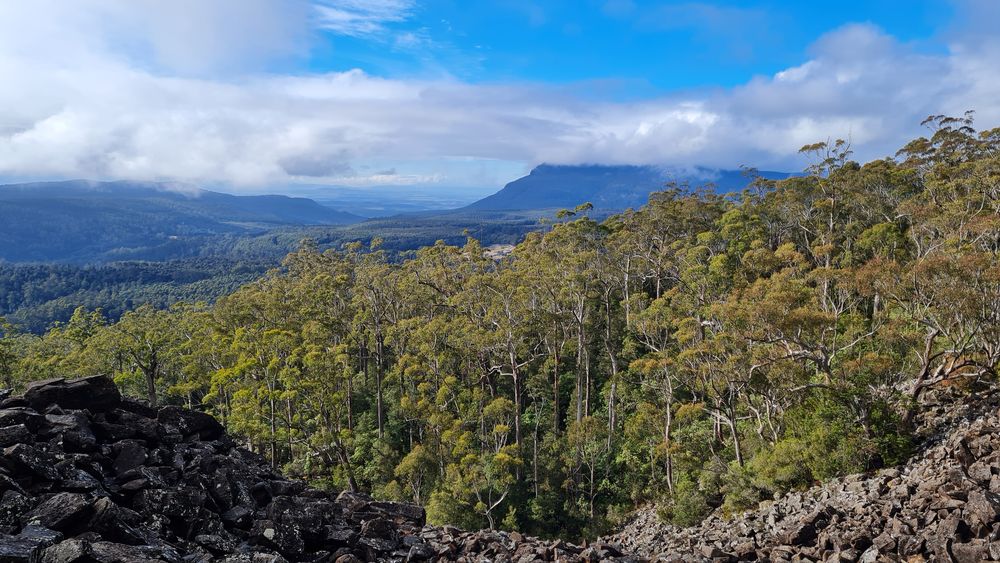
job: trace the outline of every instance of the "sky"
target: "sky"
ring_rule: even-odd
[[[846,0],[830,3],[768,0],[689,2],[658,0],[475,1],[431,0],[0,0],[0,180],[75,178],[177,181],[238,191],[281,191],[297,185],[497,188],[543,162],[559,164],[643,164],[798,171],[809,163],[796,151],[805,144],[836,138],[849,139],[859,161],[890,156],[909,139],[927,132],[918,124],[927,115],[975,110],[982,129],[1000,125],[1000,0]]]

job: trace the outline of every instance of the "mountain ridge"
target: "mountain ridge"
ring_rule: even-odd
[[[533,209],[571,208],[586,202],[592,203],[596,209],[614,211],[638,207],[646,203],[650,193],[661,190],[670,182],[695,186],[711,183],[721,193],[740,190],[752,181],[742,170],[717,170],[701,167],[685,169],[647,165],[605,165],[601,164],[567,165],[542,164],[532,169],[528,175],[510,182],[497,192],[463,208],[472,211],[507,211]],[[791,177],[791,173],[771,171],[757,171],[764,178],[779,180]]]
[[[40,199],[86,197],[90,199],[151,197],[181,203],[201,204],[204,214],[212,214],[221,219],[245,219],[282,224],[343,224],[360,221],[362,217],[322,205],[309,198],[274,194],[252,195],[236,195],[208,190],[189,184],[166,182],[139,182],[121,181],[99,182],[84,180],[65,180],[67,181],[21,183],[0,185],[0,201],[30,201]]]
[[[0,185],[0,260],[15,262],[31,262],[113,261],[125,256],[156,256],[156,248],[216,235],[258,234],[279,226],[343,225],[360,222],[363,218],[325,207],[310,199],[276,195],[240,196],[205,190],[190,185],[143,182],[94,182],[83,180]]]

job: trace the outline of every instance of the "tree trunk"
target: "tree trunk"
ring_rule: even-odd
[[[349,458],[346,454],[346,450],[338,440],[336,447],[337,452],[341,462],[344,467],[347,474],[349,488],[351,492],[356,493],[360,490]]]
[[[537,499],[539,493],[538,489],[539,473],[538,458],[539,450],[538,446],[539,438],[539,430],[538,417],[541,409],[536,406],[535,410],[536,418],[534,427],[533,448],[533,489],[535,498]]]
[[[285,426],[289,459],[294,459],[293,446],[292,426],[293,416],[293,411],[290,397],[286,401],[286,419]]]
[[[347,375],[347,387],[346,400],[347,414],[348,430],[349,428],[352,432],[354,428],[353,405],[353,373],[349,371]]]
[[[144,369],[142,369],[145,378],[147,389],[147,399],[151,407],[156,407],[157,405],[156,376],[159,369],[158,359],[156,353],[154,352],[149,362]]]
[[[381,441],[384,437],[384,423],[383,400],[384,352],[384,343],[382,338],[379,334],[376,338],[376,405],[377,415],[378,437]]]
[[[514,351],[509,351],[509,359],[511,363],[512,371],[512,383],[513,389],[515,410],[514,415],[515,437],[515,441],[520,450],[522,439],[522,429],[521,427],[522,419],[521,413],[522,409],[522,384]]]
[[[579,327],[577,338],[577,346],[576,371],[575,384],[576,422],[579,423],[583,417],[583,352],[583,328]]]
[[[734,447],[734,451],[737,463],[740,467],[744,467],[744,461],[741,449],[741,445],[736,426],[735,417],[733,416],[727,418],[727,422],[730,429]]]
[[[559,366],[560,359],[558,349],[556,349],[554,353],[553,386],[553,431],[557,438],[560,434],[560,396],[559,385],[560,381]]]
[[[594,464],[590,464],[590,471],[589,496],[589,517],[593,520],[595,512],[595,468]]]
[[[157,407],[157,395],[155,383],[155,367],[149,369],[143,370],[145,380],[147,389],[147,399],[151,407]]]
[[[667,457],[666,462],[666,473],[668,490],[673,493],[673,464],[671,448],[672,414],[672,401],[670,401],[667,406],[664,430],[664,444]]]
[[[270,389],[269,405],[270,409],[270,421],[269,428],[270,432],[269,441],[271,464],[272,469],[277,469],[277,457],[276,450],[277,446],[276,435],[276,411],[275,402],[273,397],[274,393],[274,389]]]

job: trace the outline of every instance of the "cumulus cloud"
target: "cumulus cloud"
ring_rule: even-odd
[[[983,125],[1000,124],[1000,79],[995,68],[1000,46],[990,32],[952,35],[946,51],[929,54],[899,42],[871,25],[849,25],[819,38],[802,64],[730,89],[684,92],[642,101],[602,102],[543,85],[480,85],[450,79],[387,79],[355,71],[301,75],[269,73],[272,62],[302,55],[316,25],[353,36],[381,33],[415,8],[410,0],[323,0],[316,4],[296,1],[240,0],[157,2],[150,0],[0,2],[0,131],[0,177],[79,177],[221,183],[237,186],[272,186],[299,182],[364,185],[380,183],[438,183],[462,185],[503,180],[481,172],[484,167],[510,172],[512,163],[642,163],[798,169],[797,148],[830,137],[850,137],[861,159],[888,155],[919,130],[918,122],[926,115],[976,109]]]

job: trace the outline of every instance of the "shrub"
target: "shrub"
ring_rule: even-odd
[[[737,463],[731,462],[729,469],[722,477],[721,491],[725,497],[722,507],[724,513],[730,515],[742,512],[757,506],[761,499],[760,489],[754,484],[754,474],[748,467],[740,467]]]
[[[661,504],[658,512],[660,518],[679,526],[692,526],[698,524],[710,513],[711,509],[707,503],[706,498],[698,488],[695,482],[687,476],[682,476],[675,485],[673,493],[667,502]]]

